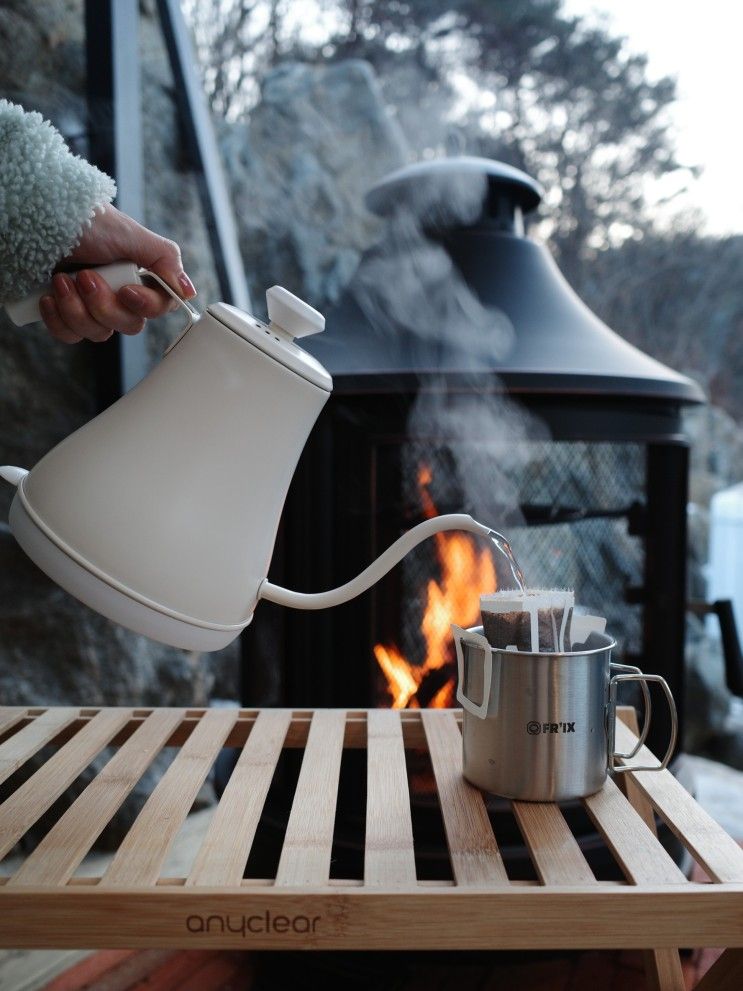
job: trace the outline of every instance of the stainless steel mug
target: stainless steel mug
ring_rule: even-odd
[[[531,801],[564,801],[592,794],[602,787],[609,771],[620,772],[628,768],[616,764],[616,758],[633,758],[646,738],[652,716],[647,682],[657,682],[663,689],[671,711],[671,735],[666,753],[660,764],[642,769],[657,770],[666,767],[676,743],[677,715],[671,691],[662,676],[642,673],[638,668],[611,662],[611,652],[616,643],[607,634],[593,633],[579,651],[559,653],[535,653],[493,648],[482,634],[482,627],[467,630],[452,625],[458,661],[457,699],[463,707],[463,775],[479,788],[507,798]],[[621,754],[614,750],[617,686],[626,681],[639,682],[643,691],[645,710],[640,741],[630,754]]]

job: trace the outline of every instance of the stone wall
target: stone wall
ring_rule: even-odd
[[[4,524],[0,528],[0,696],[5,704],[46,703],[200,705],[208,703],[220,660],[166,647],[111,624],[57,588],[24,557]],[[0,310],[0,460],[30,468],[52,446],[95,414],[93,345],[66,346],[53,340],[39,324],[16,329]],[[0,65],[0,93],[44,114],[63,131],[74,151],[85,153],[83,18],[81,2],[46,0],[34,4],[7,2],[0,11],[0,40],[5,54]],[[187,267],[201,285],[213,286],[193,178],[182,166],[171,84],[153,21],[147,19],[143,25],[143,82],[145,105],[155,112],[146,115],[147,223],[182,243]],[[4,484],[0,490],[0,519],[5,520],[13,490]],[[155,327],[149,337],[159,354],[167,330]],[[235,668],[233,649],[228,667]]]

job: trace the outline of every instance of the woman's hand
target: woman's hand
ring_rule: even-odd
[[[164,314],[177,305],[164,291],[138,285],[126,286],[114,293],[102,277],[84,268],[73,278],[63,273],[54,274],[52,281],[53,293],[44,295],[40,302],[41,315],[52,336],[65,343],[76,343],[83,339],[99,342],[107,340],[115,331],[130,335],[137,334],[144,328],[146,319]],[[156,273],[184,299],[192,298],[196,292],[182,265],[180,250],[177,244],[149,230],[112,206],[96,212],[91,225],[85,228],[78,247],[60,264],[81,264],[100,265],[123,260],[129,260]]]

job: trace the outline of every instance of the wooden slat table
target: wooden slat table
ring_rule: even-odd
[[[30,709],[0,708],[0,858],[14,851],[13,870],[0,877],[0,947],[314,949],[643,949],[651,988],[683,991],[678,947],[727,947],[726,952],[699,985],[705,991],[743,987],[743,851],[695,802],[668,771],[619,774],[583,804],[624,874],[625,881],[597,881],[558,805],[512,802],[513,812],[531,856],[537,881],[509,879],[481,793],[461,778],[460,712],[452,710],[423,711],[108,709]],[[428,752],[448,847],[450,880],[426,881],[417,878],[415,829],[405,751]],[[195,798],[221,747],[238,748],[240,757],[186,877],[163,877],[163,865]],[[243,877],[280,756],[288,749],[304,751],[274,877]],[[336,877],[332,862],[337,794],[346,750],[366,750],[366,782],[356,782],[364,805],[355,812],[365,825],[363,877]],[[172,759],[102,876],[91,878],[75,873],[93,844],[162,748],[171,748]],[[61,810],[36,847],[18,865],[18,841],[107,746],[114,754],[67,809]],[[710,883],[690,883],[665,851],[654,832],[657,813],[710,876]],[[629,750],[636,733],[633,710],[625,710],[616,745]],[[646,749],[634,759],[644,764],[653,759]]]

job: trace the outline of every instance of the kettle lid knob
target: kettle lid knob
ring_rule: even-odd
[[[267,290],[266,294],[268,317],[272,328],[281,331],[293,338],[298,338],[321,332],[325,326],[325,319],[323,315],[281,286],[275,285]]]

